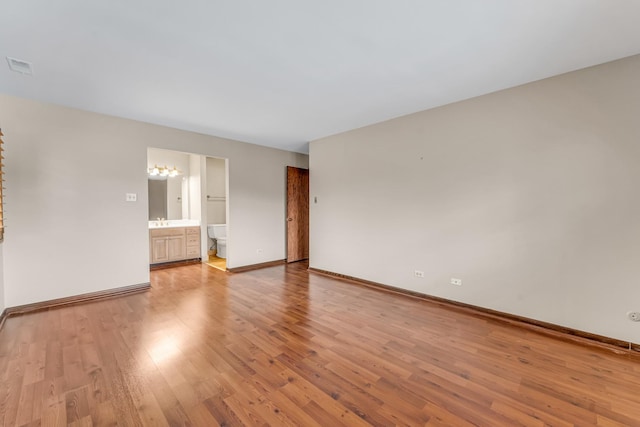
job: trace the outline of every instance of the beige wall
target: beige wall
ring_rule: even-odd
[[[3,246],[4,266],[3,270],[5,306],[12,306],[142,283],[149,281],[147,215],[147,147],[152,147],[228,158],[230,195],[229,235],[233,244],[228,247],[228,264],[233,267],[285,258],[285,177],[287,165],[307,167],[308,156],[264,147],[7,96],[0,94],[0,114],[5,143],[7,229]],[[138,193],[138,202],[125,202],[125,193]]]
[[[640,55],[382,123],[311,142],[310,146],[311,195],[319,198],[311,207],[311,266],[360,278],[545,321],[640,344],[640,324],[628,321],[626,311],[640,309]],[[461,288],[448,284],[452,277],[463,279]],[[426,272],[424,278],[414,278],[414,269]]]

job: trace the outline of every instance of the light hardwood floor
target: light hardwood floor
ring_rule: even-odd
[[[222,258],[219,258],[215,256],[209,256],[208,260],[206,264],[212,267],[219,269],[219,270],[226,271],[226,259]]]
[[[150,292],[9,318],[0,334],[0,424],[6,426],[150,426],[154,425],[187,426],[367,426],[371,425],[530,426],[640,426],[640,358],[635,354],[618,354],[561,341],[501,323],[450,310],[430,303],[307,273],[305,263],[295,264],[230,275],[201,264],[151,272],[152,288]]]

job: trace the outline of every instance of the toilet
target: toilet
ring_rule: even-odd
[[[216,243],[217,253],[217,257],[222,258],[226,258],[226,240],[227,242],[226,224],[209,224],[207,227],[207,231],[209,238],[213,239]]]

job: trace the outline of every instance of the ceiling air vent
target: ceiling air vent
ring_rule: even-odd
[[[33,75],[32,63],[15,58],[7,57],[8,64],[10,69],[15,72],[28,75]]]

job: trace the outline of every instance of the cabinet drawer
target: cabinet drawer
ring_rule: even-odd
[[[186,234],[189,235],[198,235],[199,237],[200,231],[200,227],[187,227],[186,230]]]
[[[187,235],[187,246],[197,246],[200,244],[200,240],[199,236]]]
[[[199,247],[187,247],[186,255],[190,258],[193,257],[199,257],[200,255],[200,251]]]
[[[179,236],[184,235],[184,228],[182,227],[178,227],[176,228],[167,228],[155,229],[151,229],[150,232],[151,237],[158,237]]]

